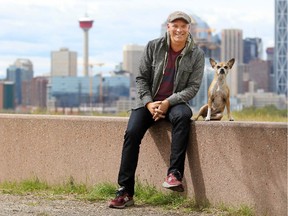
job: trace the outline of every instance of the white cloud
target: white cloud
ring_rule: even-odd
[[[274,28],[274,0],[267,0],[264,5],[263,0],[245,0],[232,2],[227,0],[218,0],[217,2],[210,0],[201,0],[201,2],[194,0],[183,0],[175,7],[174,1],[168,0],[85,0],[40,0],[11,0],[7,1],[1,0],[0,15],[1,28],[0,35],[0,74],[3,74],[8,66],[14,62],[18,57],[31,57],[36,73],[45,73],[50,71],[50,55],[51,51],[58,50],[62,47],[66,47],[73,51],[78,52],[79,59],[81,59],[83,47],[83,34],[78,24],[78,19],[88,12],[89,16],[94,19],[93,28],[89,31],[90,57],[94,61],[100,61],[105,62],[106,68],[114,69],[114,65],[122,61],[122,49],[124,45],[133,43],[143,45],[160,35],[161,25],[166,19],[169,13],[175,10],[182,10],[197,15],[203,20],[207,22],[209,26],[219,32],[225,28],[238,28],[243,29],[244,37],[262,37],[265,45],[273,44]]]

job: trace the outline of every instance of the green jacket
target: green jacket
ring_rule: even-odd
[[[167,57],[170,44],[169,34],[167,32],[164,37],[153,40],[148,42],[141,60],[138,73],[136,76],[136,88],[137,92],[136,105],[135,109],[145,106],[148,102],[152,102],[160,86],[167,62]],[[171,106],[181,103],[186,103],[194,97],[198,91],[201,83],[204,70],[204,66],[205,62],[204,53],[200,48],[195,45],[191,35],[188,38],[188,39],[185,47],[179,56],[176,60],[176,74],[174,82],[173,94],[167,98]]]

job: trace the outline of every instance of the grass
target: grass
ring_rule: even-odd
[[[235,121],[247,121],[266,122],[287,122],[287,109],[283,110],[277,109],[275,105],[270,105],[262,108],[258,108],[252,107],[242,109],[244,110],[238,111],[234,111],[233,110],[232,115]],[[228,121],[228,118],[226,112],[222,120],[227,121]],[[197,114],[196,112],[195,115]]]
[[[48,185],[47,183],[39,181],[39,179],[35,178],[33,179],[20,182],[4,182],[0,183],[0,193],[4,194],[25,195],[30,194],[43,197],[47,199],[65,199],[65,196],[69,195],[74,197],[79,200],[94,202],[101,201],[105,201],[114,198],[117,187],[116,185],[109,183],[103,183],[90,187],[83,184],[76,184],[71,177],[68,182],[61,185]],[[194,199],[187,198],[180,194],[175,192],[166,192],[158,191],[156,187],[140,183],[137,181],[135,188],[135,200],[138,205],[156,206],[171,210],[175,210],[185,212],[203,212],[215,215],[228,216],[255,216],[253,209],[246,205],[242,205],[238,207],[228,206],[224,204],[221,204],[217,206],[213,206],[207,201],[198,204]],[[33,203],[33,205],[37,205],[37,203]]]
[[[243,110],[239,111],[232,111],[232,115],[236,122],[237,121],[248,121],[269,122],[287,122],[287,109],[282,110],[278,109],[275,105],[270,105],[260,108],[252,107],[244,108]],[[129,116],[131,112],[114,113],[116,114],[106,113],[100,113],[96,112],[90,113],[85,113],[81,112],[79,113],[75,113],[75,115],[83,115],[104,116],[130,117]],[[47,110],[36,109],[29,114],[46,114],[57,115],[61,115],[64,113],[58,112],[60,113],[50,112],[48,114]],[[11,110],[0,110],[1,113],[15,113],[15,111]],[[225,112],[223,119],[221,120],[228,121],[228,119],[226,114]],[[194,113],[195,117],[197,113]],[[201,117],[198,119],[201,120]]]
[[[1,183],[0,189],[2,193],[9,194],[13,194],[22,195],[24,194],[36,192],[48,190],[49,188],[49,186],[45,183],[41,182],[37,179],[33,180],[26,180],[19,183],[15,182],[10,182],[4,181],[6,182]]]
[[[20,182],[11,182],[5,181],[0,184],[0,191],[5,194],[28,195],[26,194],[49,195],[58,195],[71,194],[80,195],[87,194],[88,190],[87,186],[83,184],[75,184],[73,178],[70,179],[67,183],[60,185],[55,185],[51,186],[44,182],[42,182],[37,178],[35,178],[31,180],[24,180]]]
[[[235,119],[243,121],[258,121],[277,122],[287,122],[287,110],[281,110],[277,109],[274,105],[270,105],[262,108],[257,108],[253,107],[245,108],[241,111],[235,111],[232,113]]]

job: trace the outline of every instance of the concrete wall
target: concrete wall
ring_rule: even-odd
[[[184,194],[199,201],[207,199],[213,204],[224,203],[231,205],[247,204],[253,206],[259,215],[287,215],[287,123],[231,122],[210,122],[198,121],[192,124],[190,143],[188,148],[184,181],[186,186]],[[63,116],[25,115],[14,115],[0,114],[0,183],[6,180],[19,181],[35,177],[52,184],[64,183],[72,176],[76,182],[92,185],[102,182],[109,182],[116,183],[120,160],[124,132],[126,128],[128,118]],[[140,181],[146,181],[162,190],[161,185],[165,177],[169,162],[171,130],[169,123],[159,122],[152,127],[145,136],[142,143],[137,171],[137,175]]]

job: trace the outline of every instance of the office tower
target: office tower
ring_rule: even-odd
[[[34,107],[42,108],[46,108],[47,106],[47,99],[46,101],[47,95],[47,90],[48,78],[46,77],[36,77],[32,79],[31,84],[31,93],[30,91],[31,97],[31,105]]]
[[[130,85],[131,87],[135,87],[135,77],[139,69],[140,61],[144,51],[144,46],[137,45],[133,44],[135,45],[125,45],[123,48],[123,70],[128,71],[130,74]]]
[[[17,59],[14,63],[14,66],[18,68],[22,69],[26,71],[32,72],[32,78],[33,76],[33,66],[32,62],[28,59],[22,59],[21,58]],[[28,72],[27,75],[30,79],[31,74],[30,72],[28,76]]]
[[[244,44],[243,57],[243,61],[246,65],[247,64],[252,60],[258,59],[262,59],[263,57],[263,43],[261,38],[245,38],[243,42]]]
[[[22,101],[21,105],[22,108],[26,108],[30,106],[31,104],[31,80],[24,80],[26,81],[22,81],[22,86],[21,90],[22,96]]]
[[[256,60],[251,60],[248,65],[249,71],[249,81],[253,81],[255,84],[255,89],[261,89],[268,93],[269,89],[269,75],[270,69],[269,63],[270,62],[259,59],[254,59]]]
[[[199,17],[193,14],[194,15],[190,15],[191,19],[191,23],[190,32],[191,33],[196,44],[204,51],[205,55],[205,57],[212,58],[219,60],[220,58],[220,44],[218,40],[217,42],[217,36],[213,36],[212,34],[214,31],[208,24]]]
[[[269,65],[269,92],[276,92],[276,83],[274,67],[274,47],[269,47],[267,48],[266,49],[267,61]]]
[[[51,54],[51,76],[77,76],[77,54],[76,52],[68,51],[70,50],[66,48],[62,48],[58,51],[52,51]]]
[[[8,81],[0,81],[0,110],[10,110],[15,108],[14,104],[15,94],[15,90],[14,92],[15,86],[14,82]]]
[[[222,31],[221,51],[221,61],[226,61],[232,58],[236,58],[235,59],[238,64],[243,63],[243,34],[242,30],[238,29],[225,29],[223,30]]]
[[[272,61],[273,63],[274,57],[274,47],[267,47],[266,49],[267,61]]]
[[[242,30],[238,29],[224,29],[221,33],[222,37],[221,46],[221,61],[223,61],[227,62],[230,58],[235,58],[235,62],[227,77],[227,82],[230,88],[230,93],[232,97],[236,96],[241,88],[239,85],[239,82],[241,86],[241,84],[239,77],[243,77],[243,75],[241,74],[244,70],[243,61],[243,34]]]
[[[16,105],[21,105],[22,103],[22,83],[25,81],[31,81],[33,77],[33,67],[32,62],[28,59],[17,59],[13,65],[9,66],[9,68],[7,68],[7,80],[15,83],[15,99]]]
[[[83,30],[84,34],[84,39],[83,56],[83,72],[84,76],[89,76],[89,43],[88,32],[91,27],[92,29],[93,21],[93,20],[86,15],[84,18],[79,19],[79,24],[81,29]]]
[[[288,47],[288,14],[287,16],[288,10],[288,5],[287,0],[275,0],[275,39],[274,62],[274,70],[276,81],[276,92],[279,94],[285,94],[287,98],[287,84],[288,58],[288,53],[287,55]]]

